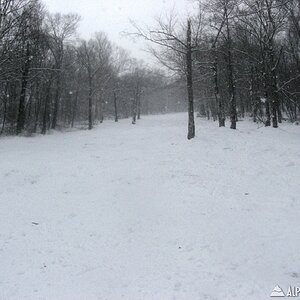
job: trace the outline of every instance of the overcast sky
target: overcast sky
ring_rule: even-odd
[[[133,30],[130,24],[129,19],[135,20],[138,24],[145,24],[150,25],[154,23],[154,18],[163,14],[173,9],[180,15],[186,15],[190,9],[190,0],[43,0],[50,12],[58,12],[67,13],[71,12],[78,13],[82,18],[79,29],[80,36],[88,39],[96,31],[105,31],[111,40],[126,49],[130,50],[132,56],[144,60],[151,64],[150,55],[142,51],[144,47],[144,42],[134,43],[131,39],[123,37],[120,33],[124,31],[132,32]]]

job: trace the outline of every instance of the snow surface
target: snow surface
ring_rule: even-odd
[[[284,124],[278,129],[260,127],[249,121],[239,122],[237,131],[218,127],[217,123],[197,119],[197,137],[189,142],[186,138],[186,114],[145,117],[134,126],[127,119],[116,123],[108,121],[91,131],[84,130],[31,138],[21,137],[1,138],[0,146],[0,299],[31,299],[75,300],[88,299],[129,300],[152,299],[158,300],[233,299],[267,299],[277,284],[285,290],[290,285],[300,285],[300,127]]]

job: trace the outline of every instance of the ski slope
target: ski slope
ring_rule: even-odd
[[[300,127],[284,123],[279,129],[261,127],[249,121],[238,122],[238,131],[218,127],[216,122],[197,119],[197,137],[189,142],[186,138],[187,123],[186,114],[143,117],[134,127],[128,119],[115,123],[109,120],[90,131],[82,130],[32,137],[12,137],[0,139],[0,299],[100,300],[153,300],[183,300],[268,299],[276,284],[285,290],[291,285],[300,285]]]

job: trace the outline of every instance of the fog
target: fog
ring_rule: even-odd
[[[120,46],[130,51],[131,55],[139,59],[142,59],[148,63],[154,63],[154,59],[145,51],[146,46],[144,41],[134,41],[123,34],[125,32],[131,32],[134,30],[130,24],[130,20],[134,20],[137,24],[146,24],[150,26],[155,23],[155,18],[172,11],[179,15],[187,15],[191,9],[192,5],[191,1],[185,0],[111,0],[107,1],[91,0],[82,1],[82,0],[63,1],[59,0],[43,0],[50,12],[58,12],[65,13],[74,12],[79,14],[82,18],[79,28],[80,37],[89,38],[95,31],[104,31],[108,35],[110,40],[116,43]]]

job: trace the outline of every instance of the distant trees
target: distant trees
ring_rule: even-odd
[[[199,8],[187,23],[187,27],[182,26],[187,20],[179,21],[174,14],[163,20],[158,18],[157,27],[147,28],[142,28],[134,24],[136,30],[135,34],[159,46],[150,50],[160,63],[181,77],[188,74],[190,69],[194,79],[187,78],[189,88],[188,99],[194,94],[199,115],[218,118],[220,127],[225,126],[226,117],[230,118],[230,128],[236,129],[238,119],[251,116],[255,122],[263,122],[267,126],[272,125],[275,129],[284,117],[292,121],[296,120],[299,113],[300,55],[300,32],[299,28],[300,14],[300,5],[298,0],[263,0],[259,1],[245,0],[198,0]],[[185,41],[183,33],[191,31],[191,52],[188,47],[189,40]],[[189,113],[191,101],[188,102]]]
[[[0,4],[0,134],[29,134],[39,132],[45,135],[48,130],[69,126],[73,127],[77,123],[86,124],[90,130],[97,121],[102,122],[106,118],[114,117],[115,121],[133,114],[135,119],[139,119],[143,109],[149,113],[153,112],[149,104],[159,103],[160,99],[152,99],[152,92],[163,88],[163,83],[159,80],[154,84],[152,71],[141,63],[133,60],[125,50],[111,43],[106,35],[101,32],[96,33],[90,40],[78,40],[76,30],[81,17],[75,14],[51,14],[46,11],[38,0],[2,0]],[[143,106],[143,97],[147,98],[148,107]]]
[[[153,28],[141,28],[135,24],[136,34],[155,44],[149,50],[167,70],[175,75],[171,79],[162,72],[131,58],[127,52],[111,42],[106,34],[99,32],[87,41],[78,39],[76,29],[81,17],[73,14],[49,14],[38,0],[2,0],[0,4],[0,134],[17,134],[46,133],[50,130],[80,124],[90,129],[98,122],[102,123],[105,118],[119,119],[132,117],[132,124],[136,123],[143,114],[188,110],[188,139],[195,137],[194,112],[198,110],[198,115],[220,121],[218,126],[225,126],[227,117],[230,121],[230,128],[235,129],[239,120],[245,117],[252,117],[253,121],[277,128],[283,120],[295,121],[299,118],[300,102],[300,4],[298,0],[196,0],[200,8],[187,19],[181,20],[172,13],[165,19],[159,18]]]
[[[113,70],[113,74],[114,78],[113,79],[114,85],[113,89],[114,105],[114,112],[115,122],[118,122],[119,117],[118,114],[118,108],[119,104],[118,97],[120,95],[121,91],[120,87],[121,83],[121,81],[120,76],[129,69],[131,62],[128,52],[122,48],[116,46],[114,47],[113,48],[113,65],[112,63]]]
[[[64,78],[63,76],[64,72],[63,68],[65,51],[66,44],[71,37],[74,36],[80,17],[75,14],[70,14],[64,15],[57,13],[52,15],[48,13],[46,20],[46,34],[48,35],[49,47],[54,59],[55,81],[55,88],[54,105],[51,128],[55,129],[56,127],[60,103],[62,82]]]
[[[90,39],[87,43],[85,40],[82,41],[80,46],[77,51],[79,61],[82,67],[85,71],[87,85],[88,97],[88,111],[89,129],[92,129],[93,123],[93,99],[96,94],[107,79],[109,79],[112,73],[110,69],[110,65],[111,45],[106,36],[102,33],[97,33],[94,39]]]
[[[246,0],[214,0],[210,1],[198,0],[199,6],[206,11],[203,22],[206,32],[199,46],[202,54],[194,58],[197,69],[197,77],[202,78],[196,85],[196,89],[201,88],[206,90],[198,100],[200,102],[209,102],[210,114],[214,115],[216,106],[220,126],[224,126],[225,120],[224,116],[228,116],[231,121],[231,128],[236,128],[235,122],[249,114],[255,122],[261,121],[267,126],[272,125],[276,129],[283,118],[289,118],[292,122],[296,119],[299,112],[299,87],[299,69],[296,62],[299,57],[299,45],[297,41],[297,29],[299,21],[299,2],[292,0],[281,1],[275,0],[250,1]],[[207,77],[211,77],[211,86],[207,85]],[[207,64],[211,64],[211,72],[208,72]],[[210,89],[213,82],[214,90]],[[207,113],[202,111],[202,115]]]
[[[135,35],[144,38],[144,39],[161,47],[161,51],[158,51],[154,48],[150,48],[151,53],[158,59],[161,64],[177,74],[179,76],[185,76],[186,78],[187,95],[188,103],[188,132],[187,137],[189,140],[195,137],[194,106],[193,79],[193,53],[195,49],[195,44],[192,38],[192,30],[191,19],[187,20],[187,26],[183,26],[178,29],[176,16],[171,14],[167,20],[157,19],[157,26],[154,28],[143,29],[136,24],[134,24],[136,31]],[[200,25],[194,35],[198,36],[200,27]]]

